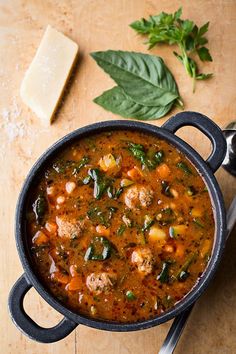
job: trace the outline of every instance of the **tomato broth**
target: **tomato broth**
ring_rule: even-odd
[[[212,205],[205,183],[196,169],[184,155],[166,141],[146,133],[120,130],[102,133],[79,140],[70,145],[49,164],[42,175],[29,202],[27,217],[27,228],[33,259],[38,275],[50,293],[67,307],[77,313],[100,319],[122,322],[142,321],[157,316],[172,307],[186,295],[195,285],[207,266],[211,254],[215,231]]]

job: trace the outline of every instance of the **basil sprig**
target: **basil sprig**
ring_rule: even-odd
[[[160,118],[167,114],[174,105],[184,106],[179,94],[178,88],[173,76],[161,58],[153,55],[133,52],[108,50],[108,51],[90,53],[100,67],[116,82],[117,86],[112,89],[105,92],[100,96],[94,99],[94,102],[100,105],[107,110],[125,117],[134,118],[142,120],[148,120]]]

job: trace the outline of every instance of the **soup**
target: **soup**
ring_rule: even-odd
[[[33,259],[38,275],[50,293],[67,307],[77,313],[100,319],[123,322],[142,321],[159,315],[175,305],[191,290],[203,273],[210,258],[214,237],[214,218],[209,194],[202,178],[194,167],[181,152],[165,141],[146,133],[122,130],[101,133],[78,141],[70,145],[50,163],[39,180],[28,206],[27,221],[28,235]]]

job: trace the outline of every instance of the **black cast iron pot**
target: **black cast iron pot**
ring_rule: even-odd
[[[17,249],[25,272],[16,282],[9,295],[9,309],[13,321],[20,330],[30,338],[40,342],[48,343],[61,340],[74,330],[78,324],[82,324],[99,329],[113,331],[131,331],[144,329],[158,325],[171,319],[189,307],[206,289],[218,266],[225,242],[226,230],[225,209],[221,192],[213,173],[219,168],[224,158],[226,150],[226,143],[223,135],[218,126],[205,116],[194,112],[182,112],[171,118],[160,128],[152,125],[134,121],[112,121],[96,123],[77,130],[65,136],[46,151],[34,165],[26,179],[19,197],[16,212],[16,224],[15,228]],[[192,290],[179,302],[175,306],[164,313],[152,319],[139,322],[127,323],[119,323],[93,319],[76,313],[68,309],[48,292],[37,276],[37,271],[34,267],[29,246],[27,242],[26,227],[26,210],[28,198],[38,178],[51,159],[73,142],[93,134],[101,132],[120,129],[147,132],[170,143],[187,156],[203,177],[210,193],[215,221],[215,239],[211,258],[206,270]],[[61,322],[52,328],[43,328],[36,324],[24,311],[23,303],[24,297],[31,287],[34,287],[47,302],[64,316]],[[205,162],[194,149],[174,134],[182,126],[195,126],[209,138],[212,144],[212,153]]]

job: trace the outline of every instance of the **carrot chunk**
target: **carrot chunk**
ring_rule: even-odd
[[[70,291],[74,291],[80,289],[81,289],[82,285],[82,281],[81,276],[80,278],[77,274],[77,276],[72,278],[70,282],[67,284],[66,289],[66,290]]]
[[[51,274],[51,279],[63,284],[67,284],[68,283],[70,279],[68,275],[64,274],[60,271],[57,271]]]
[[[137,180],[141,178],[139,177],[143,177],[143,174],[137,166],[134,166],[131,170],[127,171],[127,175],[133,180]]]
[[[33,244],[36,244],[38,246],[44,243],[47,243],[48,242],[48,238],[45,234],[45,233],[41,231],[37,231],[32,240]]]
[[[165,179],[168,178],[168,177],[171,173],[171,171],[167,164],[163,163],[161,165],[156,168],[156,170],[158,174],[161,179]]]

